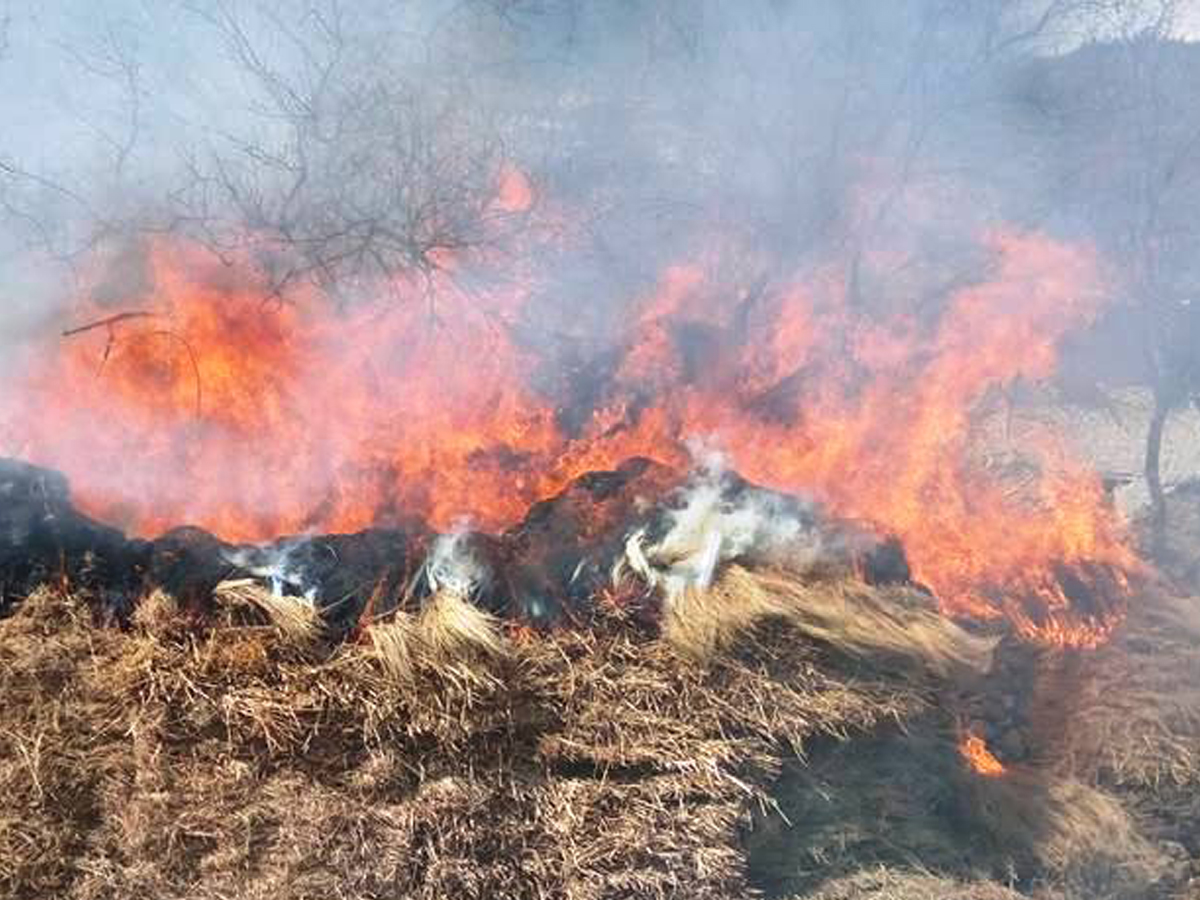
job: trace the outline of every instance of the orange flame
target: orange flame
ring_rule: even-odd
[[[767,486],[814,495],[840,515],[868,520],[902,539],[916,578],[933,589],[948,614],[1010,619],[1026,637],[1061,646],[1095,646],[1119,622],[1134,558],[1094,475],[1050,443],[1040,450],[1034,486],[1019,493],[978,463],[971,415],[989,391],[1016,378],[1041,379],[1053,373],[1058,339],[1093,318],[1103,301],[1091,253],[1041,236],[997,233],[983,241],[999,262],[989,278],[952,294],[937,315],[902,313],[874,320],[852,310],[846,278],[835,268],[786,284],[738,293],[701,264],[667,268],[657,291],[633,305],[619,365],[578,427],[566,428],[551,396],[531,386],[538,358],[512,338],[536,279],[512,277],[500,287],[463,289],[454,278],[465,261],[449,258],[430,280],[388,284],[389,302],[342,311],[311,287],[274,299],[253,260],[223,267],[183,242],[159,241],[148,255],[150,291],[117,308],[79,303],[79,322],[134,308],[153,314],[48,342],[2,412],[10,436],[0,449],[66,471],[84,509],[138,534],[152,534],[183,523],[200,524],[230,540],[258,540],[303,530],[351,531],[420,514],[442,529],[466,514],[484,528],[504,527],[578,475],[642,454],[676,466],[688,463],[687,439],[713,435],[742,474]],[[526,210],[533,195],[523,175],[508,173],[498,203],[506,209]],[[707,340],[700,360],[689,357],[689,334]]]
[[[988,777],[997,777],[1003,775],[1006,771],[1005,766],[994,756],[980,737],[973,735],[967,735],[961,741],[959,747],[960,752],[971,768],[975,773]]]

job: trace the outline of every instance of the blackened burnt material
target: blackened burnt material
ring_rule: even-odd
[[[411,519],[393,528],[367,530],[352,534],[338,534],[285,538],[261,547],[226,548],[225,558],[238,560],[244,573],[269,580],[276,590],[307,597],[315,604],[323,619],[335,634],[345,633],[361,620],[384,614],[394,609],[402,599],[425,557],[434,535],[422,519]]]
[[[344,634],[358,624],[402,606],[418,606],[435,590],[449,586],[489,612],[537,625],[582,624],[592,615],[596,598],[612,584],[611,575],[631,533],[645,532],[655,542],[672,528],[697,486],[685,473],[643,458],[632,458],[614,470],[587,473],[573,480],[562,493],[533,505],[520,523],[499,536],[473,532],[439,536],[420,518],[405,519],[395,527],[352,534],[284,537],[265,545],[230,545],[198,527],[178,527],[152,541],[128,539],[119,531],[95,522],[73,508],[64,476],[20,462],[0,460],[0,585],[5,609],[44,582],[64,579],[109,611],[124,617],[140,595],[159,587],[201,616],[210,609],[214,590],[225,579],[256,578],[274,591],[311,601],[334,634]],[[804,569],[806,576],[856,573],[872,583],[906,581],[909,573],[900,545],[856,524],[827,518],[815,504],[757,487],[728,472],[721,480],[719,514],[751,506],[793,522],[797,536],[744,549],[744,562],[785,568],[812,554],[812,535],[819,535],[821,567]]]
[[[627,533],[685,481],[679,472],[645,458],[631,458],[613,471],[592,472],[575,479],[561,494],[533,505],[522,522],[503,535],[510,561],[507,581],[513,597],[508,607],[530,621],[551,623],[587,610],[596,593],[609,583],[613,562],[620,556]]]
[[[238,574],[238,567],[231,562],[228,552],[229,547],[211,534],[199,528],[187,526],[173,529],[152,542],[148,581],[151,586],[163,589],[187,609],[202,612],[208,609],[214,588],[224,580]]]
[[[118,614],[127,611],[142,582],[149,563],[151,546],[145,541],[129,540],[119,531],[88,518],[72,506],[67,479],[59,473],[12,459],[0,459],[0,615],[37,586],[56,579],[67,579],[77,589],[93,595],[107,609]]]
[[[124,619],[140,596],[156,588],[164,589],[189,610],[202,614],[210,608],[213,590],[224,580],[249,576],[268,577],[288,593],[309,594],[331,626],[340,631],[352,626],[364,612],[387,612],[423,558],[432,534],[422,521],[414,521],[392,530],[373,529],[356,534],[282,539],[263,548],[229,545],[200,527],[178,527],[151,541],[127,538],[121,531],[90,519],[72,506],[68,482],[62,474],[12,459],[0,459],[0,616],[42,584],[63,581],[94,602],[97,612]],[[270,567],[288,576],[280,580],[265,573]]]

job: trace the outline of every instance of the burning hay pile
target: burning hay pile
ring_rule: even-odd
[[[995,639],[970,634],[939,614],[931,596],[910,584],[900,549],[851,524],[823,519],[817,509],[709,471],[690,483],[651,463],[585,477],[505,535],[406,533],[410,552],[380,570],[362,563],[373,587],[349,592],[327,572],[301,592],[304,554],[288,543],[286,561],[190,536],[114,545],[142,560],[143,593],[121,610],[97,585],[106,545],[57,556],[74,592],[53,578],[0,619],[0,792],[0,889],[13,897],[746,897],[1011,897],[993,878],[1044,897],[1158,897],[1183,876],[1117,800],[1082,784],[1072,766],[1024,765],[996,777],[974,771],[959,750],[967,694],[991,668]],[[398,533],[355,536],[374,549],[403,543]],[[423,551],[402,580],[395,567]],[[101,610],[123,626],[98,625]],[[65,528],[68,507],[51,518]]]

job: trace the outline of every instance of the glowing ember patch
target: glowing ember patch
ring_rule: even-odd
[[[990,751],[982,739],[974,735],[967,735],[959,745],[959,750],[975,773],[988,777],[997,777],[1003,775],[1006,770],[1004,766]]]

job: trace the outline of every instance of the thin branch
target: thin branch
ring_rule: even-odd
[[[70,337],[100,328],[111,328],[115,325],[128,320],[152,317],[158,314],[150,311],[135,310],[121,313],[65,330],[61,333],[63,337]]]

